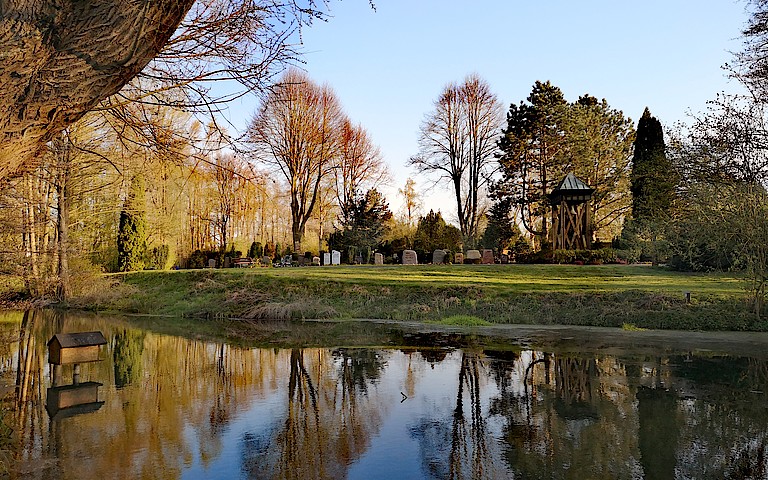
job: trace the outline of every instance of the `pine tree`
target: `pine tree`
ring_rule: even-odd
[[[671,163],[667,158],[665,150],[665,144],[661,124],[650,112],[647,106],[638,124],[634,149],[634,154],[632,162],[631,183],[632,201],[632,216],[635,221],[644,222],[662,218],[668,213],[674,199],[676,183],[676,174]]]
[[[120,215],[119,228],[117,241],[118,253],[118,270],[124,272],[142,270],[144,266],[144,260],[147,248],[146,235],[145,189],[143,176],[138,174],[131,180],[131,186]]]

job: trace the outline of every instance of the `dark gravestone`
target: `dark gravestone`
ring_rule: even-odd
[[[440,249],[438,249],[433,252],[432,257],[432,264],[441,264],[445,263],[446,255],[447,251]]]

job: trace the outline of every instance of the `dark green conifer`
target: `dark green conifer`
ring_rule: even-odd
[[[638,124],[634,148],[631,177],[631,192],[633,197],[632,210],[632,216],[635,221],[643,222],[664,218],[669,212],[674,200],[677,176],[671,164],[666,155],[664,138],[661,124],[650,112],[647,106]]]
[[[146,234],[145,203],[145,192],[143,176],[139,174],[132,178],[130,190],[125,200],[120,216],[117,244],[118,250],[118,270],[124,272],[142,270],[147,249]]]

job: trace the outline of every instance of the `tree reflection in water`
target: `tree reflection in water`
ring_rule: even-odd
[[[285,419],[280,427],[265,436],[251,434],[245,439],[253,449],[244,450],[244,470],[250,478],[307,479],[337,479],[346,477],[346,468],[365,452],[380,425],[381,416],[387,409],[368,393],[385,366],[380,353],[369,350],[337,350],[331,353],[320,349],[292,349],[290,353],[287,407]]]
[[[395,468],[407,463],[407,476],[441,479],[479,478],[572,479],[692,478],[755,479],[768,475],[768,413],[764,404],[768,388],[767,359],[703,355],[638,354],[619,356],[523,350],[507,351],[403,348],[404,352],[376,349],[244,349],[221,343],[149,333],[105,318],[75,319],[50,312],[28,312],[0,325],[0,371],[9,382],[6,421],[14,430],[10,447],[13,476],[27,478],[201,478],[217,476],[256,478],[343,478],[369,472],[371,457],[396,454],[379,465]],[[103,382],[103,407],[96,412],[51,422],[43,407],[49,382],[46,341],[56,332],[101,330],[109,340],[103,362],[83,366],[82,379]],[[65,370],[64,383],[71,383],[71,371]],[[401,390],[410,398],[401,404]],[[387,434],[394,444],[381,441]]]

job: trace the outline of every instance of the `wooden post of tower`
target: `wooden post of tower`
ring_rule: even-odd
[[[581,249],[591,249],[592,243],[592,223],[589,201],[594,190],[573,174],[569,173],[548,196],[552,206],[552,231],[551,236],[554,249],[576,250]]]

